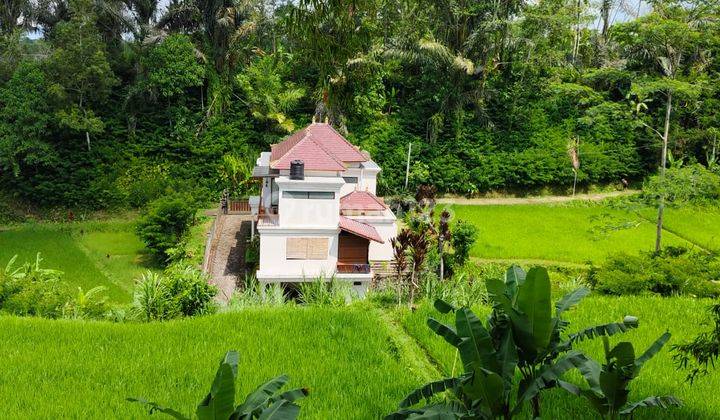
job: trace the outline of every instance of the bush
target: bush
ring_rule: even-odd
[[[139,221],[137,227],[137,233],[148,249],[164,261],[170,260],[171,250],[180,244],[191,226],[195,220],[196,209],[194,204],[188,197],[178,196],[167,196],[153,201]]]
[[[714,282],[720,280],[720,262],[710,255],[692,252],[685,248],[669,247],[659,253],[642,253],[638,255],[631,255],[623,253],[610,256],[602,267],[591,270],[589,280],[596,290],[604,294],[617,295],[629,295],[650,293],[665,296],[680,294],[692,295],[700,297],[713,297],[720,296],[720,285]]]
[[[469,252],[476,240],[477,234],[477,228],[473,224],[460,220],[455,225],[452,231],[452,237],[451,239],[454,250],[453,264],[457,266],[463,266],[469,257]]]
[[[63,272],[55,270],[42,268],[40,254],[37,254],[35,262],[16,267],[15,262],[17,257],[13,257],[0,273],[0,311],[21,316],[36,316],[50,318],[88,318],[95,319],[104,318],[109,309],[104,293],[105,287],[96,287],[84,292],[80,287],[76,296],[72,296],[62,278]]]
[[[148,271],[137,282],[135,289],[133,305],[133,311],[135,318],[145,321],[166,320],[184,316],[193,316],[214,313],[217,308],[214,299],[218,292],[217,287],[208,283],[207,276],[195,268],[187,266],[172,266],[162,275]]]
[[[57,318],[61,316],[65,305],[69,298],[69,294],[61,280],[62,272],[55,270],[41,268],[40,264],[42,260],[38,253],[35,263],[28,263],[16,268],[14,264],[17,257],[12,258],[0,274],[0,308],[4,312],[16,315],[27,316],[39,316],[51,318]]]
[[[666,170],[666,176],[664,184],[658,175],[650,177],[645,183],[643,187],[643,196],[646,200],[654,202],[665,192],[667,201],[677,203],[688,203],[701,204],[714,201],[720,199],[720,176],[699,164],[680,167],[672,167]]]

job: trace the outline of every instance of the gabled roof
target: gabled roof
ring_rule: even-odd
[[[305,170],[331,171],[343,171],[346,169],[342,162],[335,158],[319,145],[316,142],[312,137],[306,136],[297,142],[278,160],[271,163],[271,168],[276,169],[290,169],[290,165],[293,160],[303,160]]]
[[[339,224],[339,228],[342,230],[361,237],[378,242],[379,243],[384,243],[381,237],[373,226],[348,218],[344,216],[340,216]]]
[[[368,210],[381,211],[386,209],[387,207],[382,200],[370,192],[360,191],[354,191],[340,198],[340,210]]]
[[[364,162],[368,160],[360,151],[335,130],[331,125],[322,123],[313,123],[308,126],[294,133],[280,143],[271,146],[271,154],[270,161],[273,162],[279,160],[292,153],[296,145],[308,137],[310,138],[327,153],[340,162]],[[290,160],[299,159],[293,155]]]

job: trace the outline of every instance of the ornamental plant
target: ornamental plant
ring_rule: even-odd
[[[280,389],[288,383],[289,379],[286,375],[279,376],[268,381],[249,394],[243,402],[235,407],[235,385],[237,377],[238,363],[239,356],[237,351],[228,351],[222,359],[209,392],[198,405],[194,417],[200,420],[243,419],[249,420],[258,419],[293,420],[299,415],[300,407],[294,402],[308,395],[308,389],[296,389],[280,393]],[[187,420],[192,419],[178,411],[141,398],[127,398],[128,401],[140,403],[149,407],[149,414],[162,413],[177,419]]]

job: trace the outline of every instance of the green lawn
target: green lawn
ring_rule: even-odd
[[[568,332],[573,332],[585,327],[602,323],[620,321],[624,315],[634,315],[640,318],[640,328],[610,339],[614,343],[624,339],[635,343],[637,353],[643,351],[667,329],[673,334],[670,343],[653,359],[645,365],[639,378],[631,384],[631,402],[647,396],[673,394],[684,401],[685,407],[666,411],[651,409],[643,409],[636,412],[636,418],[649,419],[691,419],[696,418],[709,419],[716,418],[720,410],[720,394],[716,393],[720,385],[720,374],[716,373],[701,379],[691,386],[684,382],[686,372],[676,371],[669,351],[669,345],[686,341],[708,328],[701,323],[705,320],[706,310],[711,301],[688,298],[630,297],[613,297],[591,296],[582,301],[579,306],[568,314],[567,318],[571,323]],[[417,339],[447,375],[451,374],[454,363],[456,371],[463,366],[455,358],[455,350],[426,326],[428,315],[440,319],[449,319],[435,311],[428,303],[414,312],[400,311],[396,314],[408,333]],[[543,396],[543,418],[575,418],[586,419],[596,418],[585,401],[559,390],[554,390]],[[594,340],[582,344],[580,348],[597,359],[602,357],[602,340]],[[479,315],[489,313],[489,307],[476,308]],[[568,378],[580,384],[581,377],[575,373]]]
[[[130,302],[134,280],[144,271],[152,266],[142,244],[133,232],[132,223],[128,221],[106,221],[65,224],[31,224],[18,226],[4,231],[0,230],[0,266],[6,264],[14,255],[18,255],[17,263],[35,260],[36,253],[40,252],[43,267],[57,269],[64,272],[64,280],[73,287],[81,287],[85,290],[97,286],[104,286],[111,301],[119,303]]]
[[[584,263],[588,261],[599,263],[609,254],[621,251],[635,253],[641,250],[651,250],[654,245],[655,228],[651,223],[634,213],[613,209],[599,205],[518,205],[494,206],[451,205],[450,208],[456,218],[466,220],[478,227],[478,239],[471,251],[471,256],[482,259],[503,259],[540,260],[575,263]],[[665,244],[682,245],[688,242],[673,234],[665,232]]]
[[[240,353],[237,395],[242,397],[266,380],[282,373],[289,374],[292,387],[309,387],[311,396],[301,402],[303,419],[361,419],[378,418],[394,409],[407,391],[420,384],[419,375],[407,369],[403,354],[390,338],[388,330],[373,309],[349,307],[337,310],[316,308],[285,307],[276,309],[266,308],[162,323],[130,324],[0,317],[0,353],[3,357],[0,372],[0,399],[3,409],[3,418],[137,418],[143,416],[143,409],[124,400],[129,396],[143,396],[190,413],[208,390],[221,356],[228,350],[236,348]]]
[[[664,218],[664,225],[665,229],[678,235],[709,250],[720,251],[720,209],[706,207],[700,208],[688,207],[674,208],[670,207],[665,209]],[[644,209],[641,214],[649,220],[655,220],[657,216],[657,210],[653,209]]]

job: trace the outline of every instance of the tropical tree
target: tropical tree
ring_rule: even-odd
[[[664,180],[667,164],[668,148],[674,99],[692,101],[699,96],[699,86],[691,81],[679,79],[683,68],[695,62],[705,61],[705,55],[700,49],[703,23],[691,9],[672,0],[655,3],[654,12],[618,27],[616,36],[626,55],[637,63],[642,63],[651,60],[650,69],[660,71],[660,77],[646,77],[633,84],[633,93],[639,101],[636,105],[637,112],[648,109],[646,102],[659,95],[665,97],[665,104],[662,132],[641,120],[642,124],[659,137],[662,143],[659,171],[661,180]],[[660,252],[665,201],[665,194],[661,193],[659,198],[655,247],[656,252]]]
[[[272,123],[272,128],[278,128],[283,132],[289,133],[295,130],[295,124],[288,114],[293,110],[305,93],[304,89],[286,80],[287,67],[286,60],[293,58],[280,51],[274,54],[257,58],[241,73],[236,76],[236,80],[244,95],[241,99],[248,107],[253,117],[261,121],[267,121]]]
[[[53,37],[53,52],[47,64],[53,83],[51,89],[55,95],[60,106],[57,116],[60,125],[73,131],[84,133],[88,151],[91,147],[91,134],[98,134],[104,130],[105,124],[94,108],[104,104],[117,82],[108,61],[104,44],[96,27],[96,15],[92,12],[89,0],[77,0],[71,4],[72,17],[69,21],[58,24]]]
[[[530,401],[534,417],[539,417],[541,413],[539,391],[556,385],[552,378],[557,374],[553,365],[560,355],[570,351],[575,343],[598,336],[610,336],[637,327],[637,318],[627,316],[622,322],[597,325],[569,335],[566,340],[562,337],[570,323],[562,318],[563,314],[577,304],[590,293],[589,289],[582,287],[562,297],[555,305],[555,317],[552,316],[551,289],[549,277],[546,269],[538,267],[530,269],[527,273],[518,266],[512,266],[506,273],[504,281],[497,279],[488,279],[486,286],[494,308],[491,318],[494,324],[503,325],[510,324],[517,348],[518,361],[517,366],[522,375],[520,386],[519,401]]]
[[[290,51],[305,64],[317,71],[317,79],[315,97],[318,103],[315,116],[318,121],[322,121],[326,118],[334,125],[344,127],[342,120],[343,110],[340,105],[345,103],[341,87],[347,74],[348,67],[368,59],[373,60],[368,56],[373,44],[373,38],[378,28],[378,0],[299,0],[290,10],[286,25],[289,36]]]
[[[670,337],[670,333],[666,332],[660,337],[640,356],[636,357],[633,345],[628,342],[620,342],[611,349],[607,337],[602,337],[606,362],[602,366],[597,362],[591,359],[586,359],[583,366],[579,369],[587,383],[589,388],[580,388],[573,384],[559,380],[558,386],[576,395],[586,398],[601,417],[605,419],[616,419],[622,416],[632,416],[636,409],[644,407],[656,407],[665,408],[681,405],[681,401],[673,396],[652,396],[633,403],[628,402],[630,382],[638,376],[644,364],[661,350]]]
[[[589,359],[582,353],[572,349],[573,344],[584,339],[621,333],[637,326],[637,319],[628,316],[623,322],[594,326],[563,337],[569,323],[560,317],[590,292],[587,288],[580,288],[564,296],[555,304],[556,316],[551,315],[550,283],[545,268],[533,268],[527,273],[514,265],[506,272],[505,280],[488,281],[487,289],[495,306],[485,325],[468,307],[456,308],[441,300],[435,301],[435,308],[442,313],[455,312],[455,327],[448,326],[432,318],[428,318],[428,327],[457,349],[465,371],[460,375],[427,384],[408,395],[400,404],[400,410],[387,418],[407,418],[417,415],[441,418],[509,418],[521,411],[525,403],[530,402],[535,418],[540,415],[540,394],[543,390],[557,386],[563,374],[569,370],[584,367]],[[455,398],[441,403],[432,403],[420,408],[412,408],[424,399],[429,401],[434,395],[450,390]],[[516,380],[516,371],[521,373],[521,381]],[[515,391],[517,398],[512,399]]]
[[[410,245],[410,231],[407,229],[403,229],[396,237],[391,239],[391,244],[393,251],[394,268],[395,272],[396,292],[399,306],[401,304],[402,292],[408,264],[407,256]]]
[[[251,179],[252,169],[252,165],[248,160],[240,156],[233,154],[227,154],[223,155],[220,167],[220,174],[224,181],[230,184],[231,192],[234,194],[242,194],[247,192],[248,184]]]
[[[445,246],[452,238],[449,224],[450,218],[450,214],[446,209],[442,211],[435,230],[437,238],[438,254],[440,262],[439,269],[439,278],[442,283],[444,277],[444,250]]]
[[[419,276],[422,271],[429,248],[430,242],[425,232],[412,230],[409,233],[409,247],[412,264],[409,286],[410,292],[408,305],[412,308],[414,301],[415,294],[419,285]]]
[[[198,405],[194,416],[199,420],[251,419],[276,419],[291,420],[297,418],[301,409],[295,402],[308,395],[308,389],[296,389],[280,393],[278,392],[290,381],[286,375],[279,376],[268,381],[249,394],[243,402],[236,406],[235,399],[239,356],[237,351],[228,351],[221,361],[209,392]],[[134,397],[126,400],[143,404],[149,407],[149,413],[162,413],[177,419],[191,419],[175,409],[162,406],[157,403]]]
[[[11,35],[16,29],[21,28],[26,29],[30,27],[32,18],[32,5],[30,1],[26,0],[3,0],[0,3],[0,37]]]

